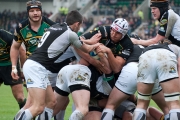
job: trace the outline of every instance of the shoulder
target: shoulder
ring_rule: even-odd
[[[77,34],[78,33],[76,33],[71,30],[69,30],[69,38],[72,39],[78,39],[79,38]]]
[[[48,18],[43,16],[42,19],[42,21],[50,25],[56,24],[57,23],[53,21]]]
[[[30,20],[26,19],[25,20],[19,23],[18,24],[16,28],[16,30],[17,32],[24,28],[28,25],[29,25],[29,21]]]

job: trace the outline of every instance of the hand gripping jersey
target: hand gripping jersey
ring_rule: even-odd
[[[180,46],[180,29],[179,31],[180,27],[180,16],[174,12],[174,11],[170,9],[171,10],[169,10],[163,14],[160,20],[160,25],[158,33],[159,35],[164,36],[170,40],[171,40],[172,43],[177,45]]]
[[[42,37],[40,43],[39,41],[38,47],[35,51],[29,58],[39,63],[47,69],[53,73],[58,73],[61,68],[66,65],[70,63],[69,62],[71,62],[68,58],[68,54],[66,58],[61,58],[71,44],[73,44],[75,47],[80,48],[82,45],[81,41],[79,39],[78,35],[70,29],[70,28],[66,23],[60,24],[56,23],[58,24],[53,25],[48,29],[47,30]],[[67,61],[68,60],[68,63]]]
[[[56,23],[54,22],[49,19],[45,17],[42,17],[42,20],[40,28],[39,27],[38,32],[32,30],[30,26],[29,20],[27,19],[19,24],[16,29],[14,35],[14,40],[17,42],[21,43],[23,42],[25,44],[26,48],[26,55],[28,56],[32,54],[37,47],[38,43],[40,40],[42,36],[46,30],[48,28],[52,25]]]
[[[13,39],[13,35],[10,33],[4,30],[0,29],[0,66],[4,66],[11,65],[10,54],[10,49]]]
[[[130,55],[133,50],[133,44],[131,40],[127,34],[125,35],[123,39],[121,39],[118,43],[114,43],[111,39],[110,34],[110,28],[111,30],[110,26],[102,26],[100,27],[94,29],[94,30],[87,33],[83,35],[82,35],[85,39],[89,39],[94,35],[99,32],[102,34],[101,40],[99,42],[103,44],[107,47],[111,49],[111,50],[114,55],[115,56],[119,56],[126,60],[128,59]]]

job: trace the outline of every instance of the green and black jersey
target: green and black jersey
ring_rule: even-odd
[[[13,34],[10,33],[10,32],[0,29],[0,66],[4,66],[11,65],[10,54],[10,49],[13,39]]]
[[[38,30],[37,32],[31,29],[30,22],[29,24],[29,19],[27,19],[19,24],[19,25],[16,29],[14,35],[14,40],[17,42],[21,43],[23,42],[25,44],[26,48],[26,53],[27,57],[33,53],[36,48],[38,44],[38,43],[46,30],[48,28],[52,25],[56,23],[54,22],[49,19],[45,17],[42,17],[42,21],[41,25]]]

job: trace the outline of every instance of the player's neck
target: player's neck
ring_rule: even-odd
[[[40,20],[35,22],[30,19],[29,20],[32,31],[33,30],[37,32],[40,26],[41,26],[42,18]]]

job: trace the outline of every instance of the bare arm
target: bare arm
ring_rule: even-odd
[[[102,35],[100,34],[102,33],[98,33],[96,34],[89,39],[87,40],[82,37],[80,37],[81,41],[83,41],[85,43],[90,45],[98,43],[101,38]]]
[[[126,62],[122,57],[118,56],[115,57],[111,50],[105,46],[102,45],[98,47],[97,50],[98,54],[100,52],[106,53],[107,55],[108,61],[113,72],[116,73],[117,73],[121,70],[125,63]]]
[[[23,66],[24,62],[25,62],[27,57],[26,56],[26,52],[22,45],[21,45],[19,49],[20,59],[21,69]]]
[[[13,44],[11,46],[10,53],[11,61],[12,65],[12,72],[11,73],[13,79],[18,79],[19,77],[17,73],[15,72],[17,71],[13,71],[14,70],[16,70],[16,67],[19,55],[19,49],[21,45],[21,43],[19,43],[13,40]]]
[[[88,63],[93,65],[94,66],[100,71],[104,73],[105,72],[106,72],[103,66],[104,66],[100,61],[93,58],[87,53],[84,52],[79,49],[78,49],[74,47],[74,48],[80,57],[87,61],[88,61]]]
[[[132,42],[135,44],[143,45],[144,46],[148,46],[152,44],[155,44],[164,39],[165,37],[158,34],[157,33],[156,37],[148,40],[138,40],[134,38],[131,38]]]

